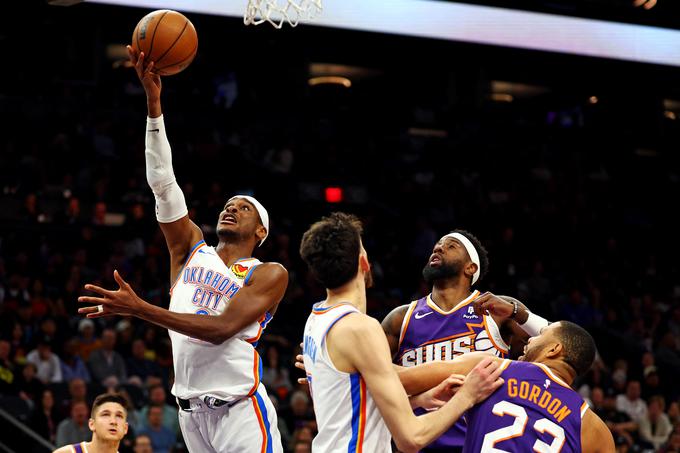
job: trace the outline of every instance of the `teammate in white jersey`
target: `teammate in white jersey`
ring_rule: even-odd
[[[262,364],[255,347],[262,332],[275,313],[287,287],[288,275],[284,267],[276,263],[262,263],[251,257],[255,247],[267,238],[269,227],[268,212],[254,197],[238,195],[229,199],[219,216],[216,230],[219,240],[217,247],[206,246],[201,229],[189,219],[184,196],[173,174],[170,145],[165,133],[160,101],[161,78],[153,72],[153,61],[145,66],[143,53],[138,56],[129,46],[130,58],[146,92],[148,111],[145,157],[148,182],[156,198],[156,214],[170,253],[172,281],[170,311],[141,300],[116,271],[113,276],[121,288],[111,291],[92,285],[86,285],[86,289],[96,292],[100,297],[80,297],[80,301],[99,305],[78,310],[90,317],[113,315],[132,315],[169,329],[173,352],[175,381],[172,391],[180,405],[179,420],[184,439],[191,452],[282,452],[275,411],[260,380]]]
[[[300,248],[300,254],[314,275],[327,289],[327,299],[315,305],[305,327],[303,346],[303,357],[314,405],[319,432],[313,442],[312,450],[319,453],[356,452],[391,453],[390,432],[399,450],[406,452],[415,452],[439,436],[476,402],[485,398],[502,384],[498,366],[489,359],[475,368],[455,396],[436,411],[417,417],[413,414],[407,395],[391,362],[389,347],[379,322],[366,315],[366,298],[365,289],[370,279],[370,266],[361,241],[361,224],[355,217],[340,213],[336,213],[316,223],[304,234]]]

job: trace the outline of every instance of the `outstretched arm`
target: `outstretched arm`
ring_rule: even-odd
[[[442,361],[431,362],[413,367],[403,367],[395,366],[400,380],[407,393],[411,395],[419,394],[439,385],[442,381],[452,375],[467,375],[477,364],[486,359],[488,359],[500,365],[501,359],[486,352],[474,352],[461,355],[454,360],[446,362]]]
[[[78,309],[79,313],[86,314],[88,318],[94,318],[113,315],[124,315],[133,316],[185,335],[215,344],[221,344],[248,325],[258,321],[266,312],[274,310],[283,297],[288,283],[288,273],[284,267],[276,263],[265,263],[258,266],[253,272],[248,284],[244,285],[227,304],[225,310],[220,315],[212,316],[194,314],[176,313],[149,303],[138,297],[129,284],[123,280],[118,272],[114,270],[114,277],[119,285],[118,291],[110,291],[94,285],[86,285],[85,289],[95,292],[100,296],[80,296],[79,302],[99,305]],[[102,311],[97,307],[102,305]]]
[[[128,45],[129,58],[146,93],[148,113],[145,146],[146,173],[148,183],[154,194],[156,201],[156,216],[167,243],[171,258],[171,282],[178,275],[192,247],[203,238],[202,230],[188,218],[188,211],[183,193],[176,181],[172,164],[171,148],[165,131],[160,98],[162,85],[160,76],[154,72],[154,61],[145,65],[145,53],[138,54]]]
[[[479,364],[470,375],[456,395],[438,410],[418,417],[413,415],[406,393],[401,385],[389,359],[389,349],[383,333],[376,320],[359,314],[352,314],[338,321],[329,332],[326,340],[330,357],[337,368],[343,371],[358,370],[388,427],[398,448],[405,452],[414,452],[422,448],[438,437],[456,421],[464,412],[477,402],[485,398],[502,384],[498,364],[490,360]]]

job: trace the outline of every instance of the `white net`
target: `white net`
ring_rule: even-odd
[[[288,23],[293,27],[297,26],[300,21],[312,19],[319,15],[323,9],[322,0],[248,0],[248,4],[244,17],[244,21],[245,25],[257,25],[268,22],[278,29],[282,28],[283,24]]]

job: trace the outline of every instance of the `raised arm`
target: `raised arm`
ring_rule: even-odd
[[[98,293],[98,297],[86,296],[79,297],[79,302],[101,305],[103,311],[99,311],[97,306],[80,308],[78,313],[85,314],[90,318],[114,315],[124,315],[133,316],[185,335],[215,344],[221,344],[248,325],[259,320],[267,312],[273,313],[284,294],[288,283],[288,273],[284,267],[276,263],[263,263],[254,270],[250,279],[227,304],[224,312],[216,316],[210,316],[194,314],[176,313],[149,303],[138,297],[129,284],[123,280],[118,272],[114,270],[114,277],[119,285],[118,291],[110,291],[94,285],[86,285],[85,289]]]
[[[613,453],[616,451],[614,441],[611,432],[604,422],[588,408],[582,419],[581,426],[581,447],[583,453]]]
[[[381,325],[386,336],[390,350],[391,356],[393,360],[399,349],[399,343],[403,321],[405,316],[408,311],[409,305],[402,305],[392,310],[382,321]]]
[[[152,61],[145,66],[144,53],[138,54],[128,45],[129,57],[146,93],[148,113],[145,146],[145,153],[147,181],[153,192],[156,200],[156,216],[167,243],[171,259],[171,272],[170,281],[174,280],[180,271],[192,247],[204,237],[200,228],[189,219],[187,206],[182,191],[176,181],[172,164],[171,148],[165,130],[160,98],[162,85],[160,76],[153,72],[154,65]]]
[[[539,335],[542,328],[549,326],[549,321],[531,312],[523,303],[516,299],[508,296],[497,296],[487,291],[473,301],[473,305],[477,314],[481,315],[487,312],[490,313],[499,324],[507,324],[512,329],[513,333],[523,339]]]
[[[456,395],[438,410],[418,417],[414,416],[406,394],[389,359],[389,347],[384,334],[377,321],[361,314],[347,316],[336,323],[327,336],[327,346],[332,361],[338,369],[349,372],[358,371],[366,383],[368,389],[389,429],[398,448],[405,453],[418,451],[438,437],[475,403],[485,398],[502,384],[499,366],[493,361],[483,362],[474,370]]]

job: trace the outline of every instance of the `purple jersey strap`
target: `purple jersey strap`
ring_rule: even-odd
[[[80,443],[72,445],[76,453],[84,453],[82,447],[83,446]]]

